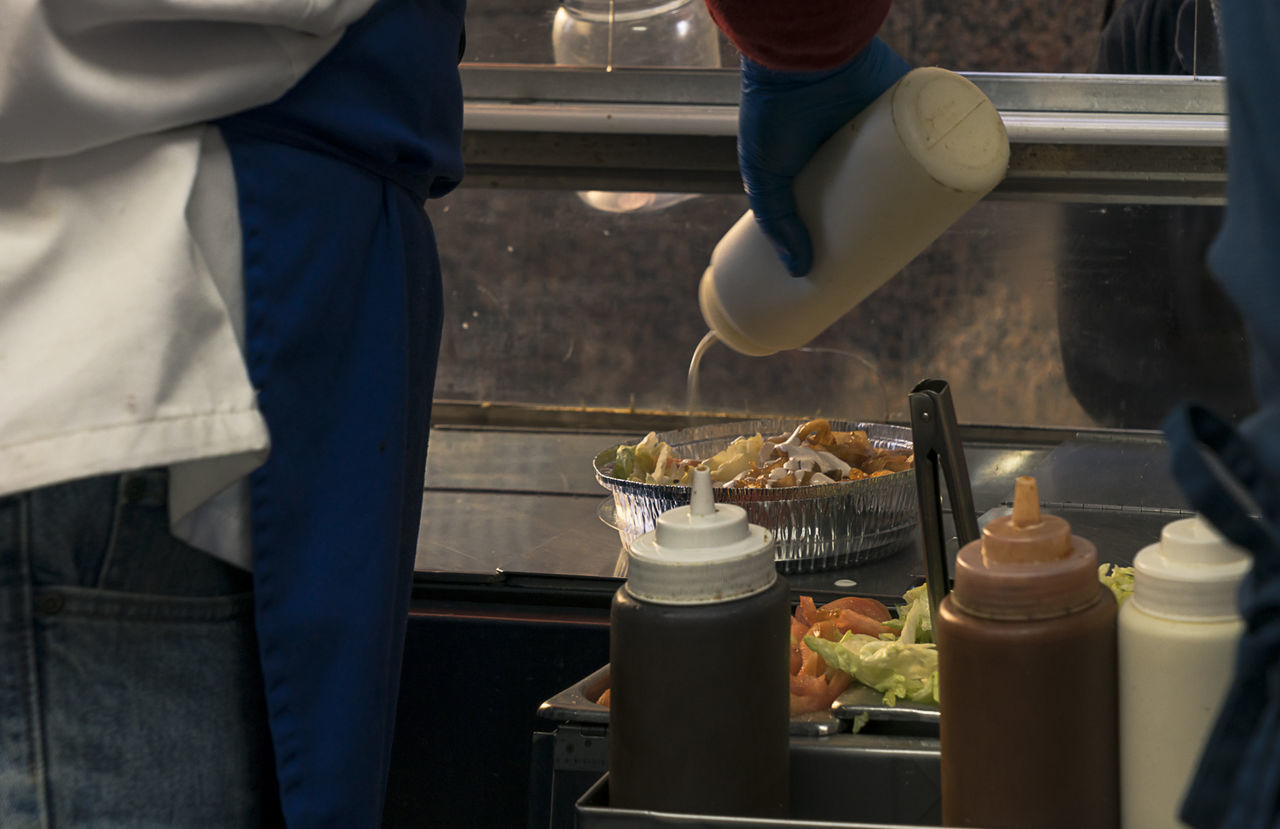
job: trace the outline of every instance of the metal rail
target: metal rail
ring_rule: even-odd
[[[545,189],[632,190],[721,193],[741,192],[736,162],[737,74],[733,70],[614,69],[572,67],[464,65],[464,153],[468,166],[467,186]],[[1225,189],[1227,126],[1224,85],[1221,79],[1134,76],[1044,75],[973,73],[968,75],[994,102],[1004,118],[1013,148],[1009,175],[992,197],[1065,201],[1222,203]]]

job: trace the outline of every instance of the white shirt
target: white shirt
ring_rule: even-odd
[[[170,519],[176,533],[203,549],[242,566],[250,565],[244,476],[265,459],[270,441],[244,364],[243,280],[234,177],[226,148],[208,120],[269,102],[285,92],[338,41],[345,26],[367,10],[374,0],[0,0],[0,496],[81,477],[155,466],[170,468]]]

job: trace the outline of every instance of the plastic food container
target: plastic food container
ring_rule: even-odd
[[[783,573],[801,573],[858,565],[881,559],[901,549],[915,531],[919,520],[914,471],[906,471],[832,484],[769,489],[715,488],[715,501],[735,504],[747,510],[749,521],[774,531],[776,538],[776,560]],[[601,509],[601,519],[617,530],[625,547],[653,528],[656,518],[666,510],[688,503],[689,495],[687,486],[646,484],[617,479],[596,467],[596,478],[612,495],[612,502]],[[760,433],[766,436],[791,433],[802,420],[775,418],[715,424],[659,433],[657,438],[669,444],[681,458],[706,458],[728,446],[735,438]],[[864,430],[875,448],[912,451],[911,429],[896,425],[833,420],[829,421],[833,431]]]

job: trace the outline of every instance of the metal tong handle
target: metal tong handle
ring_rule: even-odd
[[[915,468],[930,610],[936,620],[939,606],[951,588],[951,577],[948,571],[938,467],[941,462],[959,545],[963,545],[980,538],[968,471],[956,421],[951,394],[947,382],[939,379],[926,379],[919,382],[909,395]]]

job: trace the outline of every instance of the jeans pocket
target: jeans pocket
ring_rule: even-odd
[[[249,591],[252,585],[252,574],[226,563],[186,544],[170,532],[168,502],[168,474],[162,470],[148,470],[120,475],[110,535],[97,568],[96,580],[90,585],[106,589],[144,594],[192,597],[222,596]],[[85,569],[83,560],[79,569]]]
[[[168,528],[167,477],[162,469],[63,483],[0,502],[0,756],[0,826],[117,829],[149,827],[256,827],[282,824],[256,640],[251,575],[174,539]]]
[[[272,754],[254,632],[251,594],[198,598],[130,594],[79,588],[38,589],[35,640],[40,680],[40,709],[50,810],[59,825],[106,827],[188,826],[195,827],[254,827],[278,821]]]

